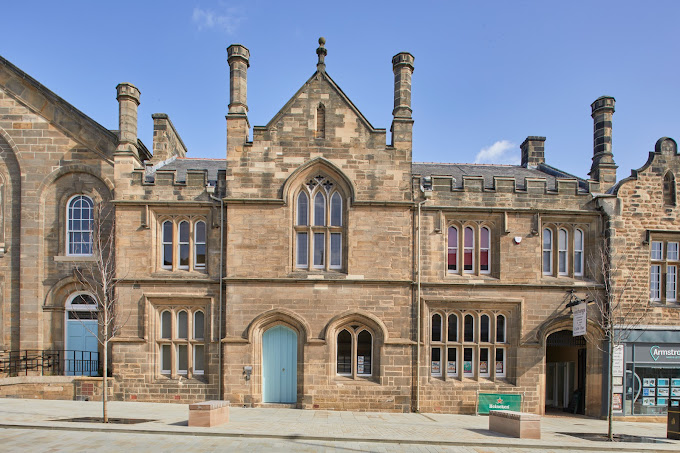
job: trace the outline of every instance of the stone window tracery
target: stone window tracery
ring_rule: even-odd
[[[678,289],[678,268],[680,265],[680,242],[675,238],[670,238],[665,240],[654,240],[651,242],[650,259],[650,300],[653,302],[677,305],[678,301],[677,295]]]
[[[339,270],[343,268],[344,259],[343,252],[345,231],[343,218],[344,210],[344,197],[333,181],[321,173],[305,181],[296,198],[296,223],[294,227],[295,233],[295,267],[299,269],[316,270]]]
[[[357,323],[353,323],[340,329],[337,335],[336,342],[336,371],[337,375],[351,377],[355,378],[360,377],[369,377],[373,376],[373,333],[366,327]]]
[[[491,270],[492,238],[490,226],[473,224],[473,225],[466,224],[462,225],[453,224],[448,227],[447,240],[447,274],[466,274],[490,274]],[[462,249],[462,254],[458,252]]]
[[[582,277],[584,274],[584,257],[585,237],[584,228],[571,225],[550,224],[552,225],[542,227],[542,250],[541,265],[543,275],[549,276],[570,277]]]

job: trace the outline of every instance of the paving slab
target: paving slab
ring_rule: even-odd
[[[376,451],[383,447],[388,451],[395,451],[391,446],[406,445],[426,451],[447,447],[471,447],[477,452],[498,448],[537,449],[543,451],[575,450],[580,451],[680,451],[680,441],[666,439],[666,425],[661,423],[615,421],[615,433],[652,437],[669,443],[644,444],[623,442],[611,443],[575,438],[566,433],[606,433],[607,423],[603,420],[587,418],[552,416],[541,417],[542,436],[540,440],[514,438],[488,431],[488,418],[484,416],[439,414],[351,412],[291,409],[287,408],[254,408],[230,407],[230,422],[220,426],[201,428],[188,426],[188,405],[178,404],[109,401],[109,417],[147,419],[152,421],[138,424],[109,424],[65,421],[77,417],[101,417],[102,402],[36,400],[22,399],[0,399],[0,437],[18,430],[51,431],[51,436],[68,436],[85,432],[94,432],[115,437],[115,433],[130,433],[164,436],[176,436],[180,435],[237,439],[245,439],[278,442],[294,442],[312,444],[321,442],[324,447],[341,449],[340,444],[372,444]]]

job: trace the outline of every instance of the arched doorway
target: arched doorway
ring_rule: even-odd
[[[553,333],[546,338],[546,387],[545,403],[547,411],[557,410],[580,414],[585,414],[586,368],[586,342],[583,336],[574,337],[571,330],[562,330]]]
[[[263,373],[263,402],[268,403],[297,403],[297,360],[298,334],[292,329],[283,325],[277,325],[263,332],[262,341]]]
[[[92,295],[85,293],[78,293],[71,296],[66,304],[65,355],[64,361],[66,375],[75,375],[94,376],[98,374],[99,366],[98,339],[98,315],[96,301]]]

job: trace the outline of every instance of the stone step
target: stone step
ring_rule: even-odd
[[[292,409],[298,408],[296,403],[260,403],[255,405],[255,407],[266,408]]]

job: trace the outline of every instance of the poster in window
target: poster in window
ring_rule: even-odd
[[[431,364],[431,373],[434,374],[439,374],[441,373],[441,369],[440,366],[441,362],[439,361],[432,361]]]
[[[614,411],[621,411],[622,409],[622,394],[618,393],[614,393],[612,396],[612,400],[613,408]]]
[[[496,361],[496,371],[494,371],[498,374],[500,374],[504,373],[504,362],[502,361]]]
[[[647,397],[650,396],[655,396],[655,388],[643,388],[643,396]]]
[[[662,397],[668,397],[669,395],[669,391],[670,389],[666,387],[667,388],[658,388],[657,391],[657,396]]]
[[[643,399],[643,406],[654,406],[655,404],[655,398],[652,398],[646,397],[644,398]]]
[[[614,376],[612,382],[613,385],[623,385],[623,377],[621,376]]]
[[[488,361],[480,361],[480,373],[488,373]]]
[[[655,378],[644,378],[643,381],[643,387],[655,387],[656,383],[656,382]]]
[[[671,388],[671,396],[676,397],[680,397],[680,387],[675,387]]]
[[[447,373],[451,375],[455,375],[457,371],[456,368],[456,362],[454,361],[449,361],[447,364]]]
[[[671,386],[676,387],[680,387],[680,378],[675,378],[671,379]]]
[[[669,385],[669,379],[667,378],[658,378],[657,382],[657,386],[660,387],[668,387]]]
[[[364,372],[364,356],[357,356],[357,373],[359,374],[363,374]]]
[[[663,398],[659,397],[658,399],[657,397],[657,405],[662,406],[667,406],[668,404],[668,398]]]
[[[471,373],[472,371],[472,362],[470,361],[464,361],[464,372],[467,373]]]

